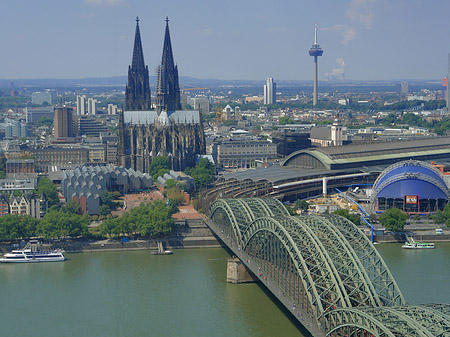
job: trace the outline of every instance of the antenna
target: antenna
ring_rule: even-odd
[[[314,44],[317,44],[317,20],[315,23],[315,40]]]

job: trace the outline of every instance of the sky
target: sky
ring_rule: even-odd
[[[36,78],[74,78],[124,76],[131,62],[136,16],[140,17],[140,26],[145,60],[152,76],[161,59],[165,22],[165,17],[169,17],[173,51],[180,75],[206,79],[243,80],[263,80],[269,77],[279,80],[313,80],[313,61],[308,52],[314,42],[314,23],[318,21],[318,42],[325,52],[319,59],[319,77],[324,78],[328,74],[344,72],[347,80],[441,80],[448,72],[448,54],[450,50],[450,0],[198,0],[1,0],[0,5],[0,79]]]

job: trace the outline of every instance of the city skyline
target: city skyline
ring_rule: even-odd
[[[446,35],[450,29],[450,24],[445,15],[450,8],[450,2],[443,0],[434,1],[432,5],[425,1],[352,0],[338,3],[328,0],[313,3],[288,0],[276,4],[265,0],[259,2],[249,1],[223,6],[201,0],[191,4],[175,0],[157,5],[137,0],[80,0],[67,2],[44,0],[39,2],[27,1],[18,3],[12,2],[0,4],[0,12],[7,13],[0,21],[1,30],[8,33],[1,38],[4,52],[0,56],[0,79],[109,77],[127,75],[123,65],[129,61],[134,27],[134,18],[138,15],[141,19],[141,29],[145,59],[152,77],[160,60],[161,37],[166,15],[171,20],[172,38],[182,76],[231,80],[261,80],[272,77],[282,80],[309,80],[314,77],[308,52],[315,20],[319,22],[320,45],[328,52],[321,59],[319,78],[345,75],[348,80],[393,80],[397,79],[440,80],[447,75],[447,56],[450,50]]]

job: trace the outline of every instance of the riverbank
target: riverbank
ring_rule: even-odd
[[[196,219],[177,219],[175,222],[176,228],[171,236],[166,238],[147,240],[135,240],[123,241],[118,239],[95,241],[84,241],[72,240],[62,241],[51,244],[52,248],[59,248],[63,249],[67,252],[74,253],[97,252],[107,252],[129,250],[157,250],[157,242],[162,241],[164,249],[204,248],[218,248],[223,247],[200,217]],[[0,244],[0,250],[3,254],[17,248],[12,244]]]

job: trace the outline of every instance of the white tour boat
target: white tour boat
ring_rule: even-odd
[[[48,250],[41,250],[37,241],[30,241],[23,249],[17,250],[13,250],[12,252],[5,254],[1,259],[0,257],[0,262],[5,263],[14,263],[37,262],[49,262],[64,261],[65,257],[63,254],[64,251],[60,249]]]
[[[435,248],[435,247],[434,243],[429,243],[417,242],[411,237],[407,237],[408,241],[401,247],[404,249],[431,249]]]

